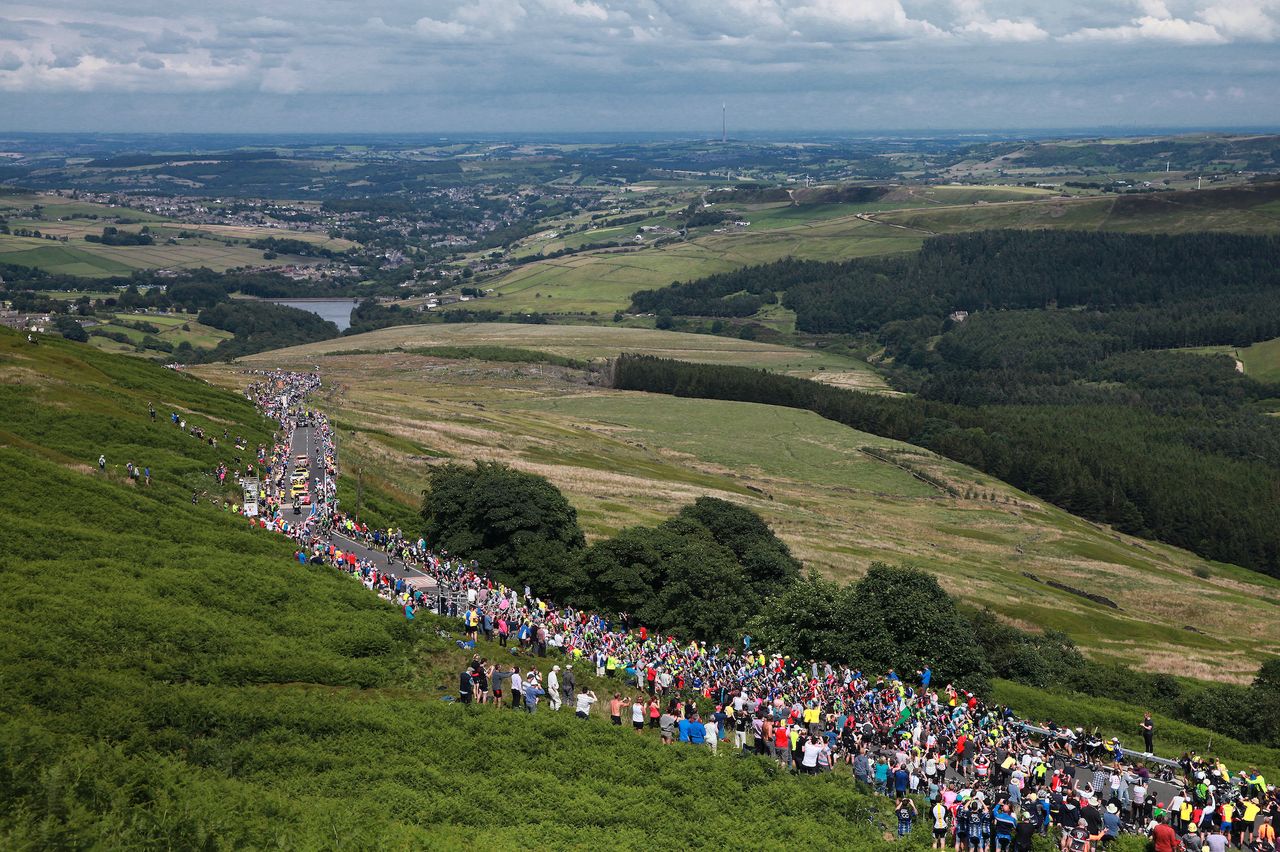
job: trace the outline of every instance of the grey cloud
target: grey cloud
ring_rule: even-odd
[[[288,95],[292,104],[310,104],[314,121],[412,121],[425,114],[483,130],[490,109],[520,121],[549,124],[591,110],[591,122],[625,121],[640,126],[700,120],[702,105],[736,97],[743,115],[758,115],[763,122],[813,127],[834,119],[941,126],[971,123],[981,116],[996,124],[1088,123],[1153,116],[1172,90],[1219,94],[1193,103],[1203,117],[1276,115],[1280,70],[1270,52],[1280,0],[941,0],[371,0],[357,5],[337,0],[281,0],[269,7],[249,0],[171,0],[162,19],[147,0],[117,0],[106,13],[98,0],[64,0],[46,12],[26,6],[10,10],[15,26],[0,22],[0,49],[18,62],[0,69],[0,110],[25,95],[81,90],[103,97],[143,90],[153,95],[126,110],[160,109],[160,96],[194,91],[224,95],[223,105],[190,120],[225,122],[239,110],[246,125],[270,117],[269,98]],[[293,124],[307,119],[280,113],[277,120]],[[1083,106],[1095,91],[1105,103]],[[60,73],[32,73],[33,63]],[[546,115],[527,106],[546,104]]]

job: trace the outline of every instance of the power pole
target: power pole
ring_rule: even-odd
[[[727,143],[727,105],[722,103],[722,144]]]

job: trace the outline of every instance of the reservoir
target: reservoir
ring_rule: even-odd
[[[333,298],[335,299],[274,299],[268,300],[274,303],[312,312],[327,320],[334,322],[340,332],[350,327],[350,313],[359,302],[355,299]]]

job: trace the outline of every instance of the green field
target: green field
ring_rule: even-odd
[[[122,323],[127,322],[144,322],[158,327],[161,331],[153,336],[177,345],[185,341],[196,347],[214,347],[222,340],[232,337],[231,333],[199,323],[193,315],[120,313],[112,315],[118,322],[107,322],[99,327],[106,331],[122,333],[137,342],[147,334]],[[115,341],[98,337],[95,341],[101,341],[101,345],[118,346]]]
[[[945,588],[971,604],[988,606],[1017,625],[1063,629],[1093,656],[1210,679],[1248,680],[1276,638],[1273,604],[1280,582],[1232,566],[1207,564],[1187,552],[1133,538],[1075,518],[971,469],[910,446],[867,435],[795,409],[611,391],[588,383],[589,373],[540,365],[456,361],[401,352],[324,356],[328,352],[412,342],[503,345],[587,359],[620,348],[616,340],[593,339],[589,345],[554,335],[622,333],[612,328],[502,325],[500,335],[468,337],[473,325],[398,328],[244,359],[255,367],[319,365],[333,391],[323,404],[344,428],[344,469],[360,470],[370,493],[408,508],[416,506],[429,468],[443,459],[497,459],[546,476],[570,497],[590,538],[669,517],[697,496],[708,494],[742,502],[761,514],[806,564],[833,578],[854,579],[874,560],[915,563],[937,572]],[[706,359],[760,364],[768,350],[697,352],[705,336],[645,332],[673,352],[680,345]],[[1103,589],[1120,607],[1113,610],[1047,585],[1048,578],[1083,589]],[[243,380],[225,367],[197,367],[200,374],[232,387]],[[804,365],[776,361],[769,366],[804,369]]]
[[[0,196],[0,215],[9,218],[10,229],[36,230],[61,239],[55,240],[0,234],[0,262],[35,267],[54,273],[90,277],[125,276],[137,270],[164,268],[183,269],[205,267],[217,271],[244,266],[316,264],[316,258],[282,255],[268,265],[261,250],[246,247],[243,241],[271,237],[298,239],[341,251],[355,244],[344,240],[331,240],[328,235],[269,228],[211,225],[193,225],[140,211],[73,200],[52,194]],[[134,224],[120,225],[121,230],[138,231],[145,223],[155,235],[156,246],[110,246],[84,241],[85,234],[98,234],[118,216],[133,220]],[[14,214],[29,213],[37,203],[43,207],[42,218],[28,218]],[[177,245],[165,244],[170,237],[179,240]],[[178,238],[182,231],[198,236]],[[82,218],[89,215],[100,217],[95,219]]]
[[[279,356],[304,358],[355,350],[372,352],[440,346],[508,346],[530,349],[584,361],[605,360],[625,352],[648,354],[703,363],[738,364],[803,375],[855,371],[864,375],[866,386],[888,387],[869,365],[858,359],[817,349],[805,349],[713,336],[617,326],[565,325],[525,325],[505,323],[470,323],[396,326],[362,334],[279,350]],[[263,353],[243,360],[276,359],[277,353]]]
[[[1213,230],[1253,233],[1280,233],[1280,183],[1187,192],[1062,198],[1058,191],[1030,187],[922,186],[899,187],[881,200],[870,204],[758,205],[724,205],[741,211],[753,224],[743,231],[699,236],[688,241],[652,248],[606,250],[527,264],[486,283],[496,289],[493,308],[509,312],[536,311],[547,313],[607,313],[626,308],[633,292],[792,256],[817,260],[839,260],[912,251],[929,235],[994,228],[1058,228],[1173,233]]]
[[[491,283],[496,291],[485,303],[505,312],[536,311],[553,313],[574,312],[609,312],[626,307],[635,291],[793,256],[830,261],[915,250],[920,245],[923,235],[866,222],[852,215],[769,230],[707,235],[683,242],[647,249],[617,249],[530,263],[502,276]]]
[[[1029,203],[1009,203],[903,211],[877,214],[879,221],[936,233],[952,233],[977,229],[1030,227],[1120,231],[1143,233],[1185,233],[1201,231],[1224,231],[1246,233],[1280,233],[1280,215],[1274,208],[1280,194],[1280,183],[1269,183],[1251,187],[1234,187],[1195,191],[1124,195],[1110,195],[1048,200]]]
[[[1198,354],[1215,355],[1224,355],[1231,358],[1243,367],[1243,372],[1248,376],[1264,382],[1280,382],[1280,337],[1243,347],[1219,346],[1199,347],[1187,350]]]
[[[0,235],[0,263],[36,267],[52,273],[90,277],[126,276],[135,271],[148,269],[171,268],[175,269],[207,267],[215,271],[223,271],[232,267],[265,265],[262,251],[241,245],[228,246],[213,240],[189,240],[173,246],[160,244],[149,246],[108,246],[86,242],[82,239],[65,243],[35,238]],[[281,255],[273,264],[282,265],[315,263],[316,259]]]

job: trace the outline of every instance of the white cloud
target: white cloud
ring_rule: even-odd
[[[1190,45],[1201,44],[1221,44],[1229,41],[1211,25],[1186,19],[1143,16],[1126,25],[1100,28],[1084,28],[1061,37],[1063,41],[1116,41],[1121,42],[1144,41],[1164,41]]]
[[[1228,38],[1244,40],[1273,41],[1280,32],[1280,26],[1277,22],[1277,17],[1280,13],[1280,3],[1251,2],[1247,0],[1233,0],[1229,3],[1219,3],[1200,10],[1197,17]]]
[[[1035,21],[1027,19],[1015,20],[1001,18],[995,20],[971,21],[956,30],[957,33],[980,35],[996,41],[1009,42],[1026,42],[1043,40],[1049,38],[1049,33],[1040,27]]]

